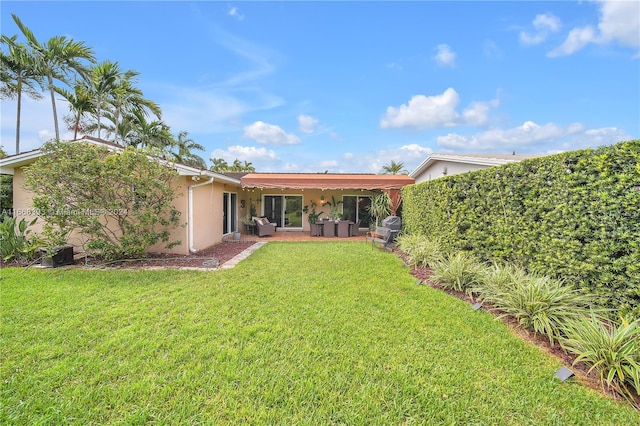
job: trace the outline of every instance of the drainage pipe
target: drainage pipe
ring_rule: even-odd
[[[193,218],[193,189],[199,187],[207,185],[213,183],[214,179],[213,176],[206,181],[202,183],[195,184],[188,187],[188,233],[189,249],[190,253],[196,253],[198,250],[194,247],[193,236],[194,231]]]

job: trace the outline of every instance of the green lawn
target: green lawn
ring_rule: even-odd
[[[485,312],[472,310],[470,305],[426,286],[419,286],[397,257],[359,242],[269,243],[233,269],[221,271],[107,271],[2,269],[1,274],[1,423],[6,424],[283,424],[394,425],[398,424],[559,425],[639,425],[640,414],[573,381],[562,383],[552,377],[561,364],[535,347],[526,344],[510,333],[508,328]]]

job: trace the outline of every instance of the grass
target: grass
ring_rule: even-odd
[[[269,243],[232,269],[212,272],[162,271],[2,270],[0,310],[2,316],[0,350],[1,400],[0,422],[7,424],[302,424],[309,425],[480,424],[485,425],[564,424],[639,424],[640,415],[624,404],[605,397],[575,381],[562,383],[552,377],[560,362],[514,336],[506,326],[483,311],[473,311],[467,303],[425,286],[418,286],[398,257],[359,242]]]

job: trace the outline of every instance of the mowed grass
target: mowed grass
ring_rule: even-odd
[[[173,424],[394,425],[400,424],[557,425],[639,425],[640,415],[624,404],[605,397],[575,381],[562,383],[552,377],[560,365],[555,359],[515,337],[504,324],[464,302],[416,282],[398,257],[362,243],[286,243],[271,242],[232,269],[220,271],[110,271],[2,269],[1,274],[1,422],[5,424]]]

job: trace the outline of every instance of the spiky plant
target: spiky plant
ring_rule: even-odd
[[[502,290],[497,287],[489,287],[480,297],[489,302],[502,313],[498,317],[511,316],[515,317],[522,326],[548,336],[551,345],[561,337],[561,330],[568,321],[577,319],[588,315],[593,301],[591,297],[558,280],[546,276],[526,275],[518,273],[511,273],[512,282]]]
[[[405,254],[409,263],[416,266],[430,266],[434,263],[443,259],[444,256],[442,244],[439,238],[432,238],[421,235],[412,235],[402,234],[396,240],[396,244]]]
[[[601,383],[615,390],[629,400],[636,408],[640,409],[638,396],[640,392],[640,318],[630,322],[623,319],[620,324],[608,323],[594,315],[569,322],[565,329],[566,336],[560,341],[563,348],[577,355],[574,363],[583,362],[591,367],[589,371],[594,370],[598,373]]]
[[[473,257],[465,252],[458,252],[448,256],[445,259],[433,262],[432,267],[434,274],[431,279],[440,283],[444,288],[448,288],[457,291],[470,293],[470,289],[480,283],[485,273],[485,267],[481,264]]]

